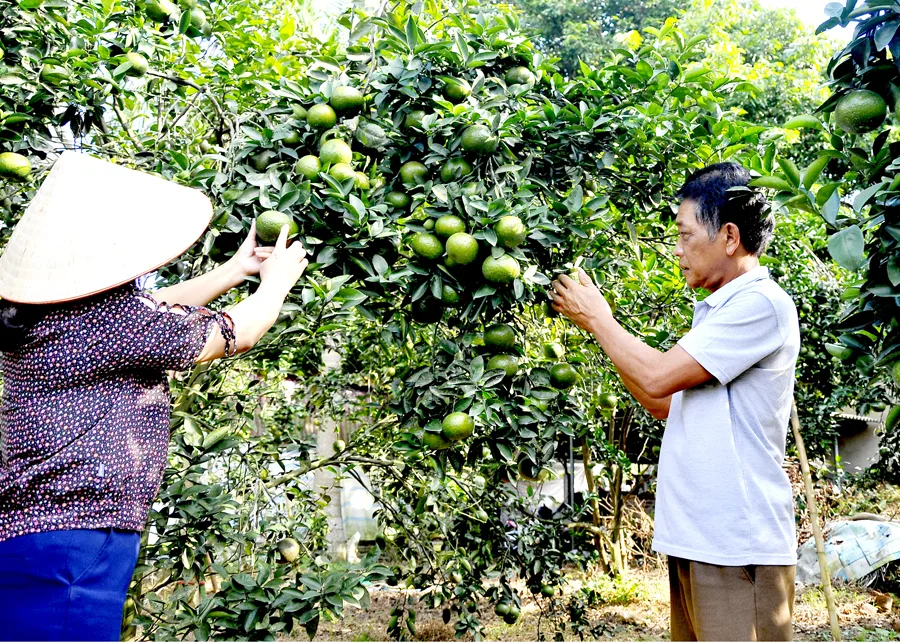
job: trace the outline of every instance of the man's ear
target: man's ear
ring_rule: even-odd
[[[724,224],[722,230],[725,235],[726,246],[725,248],[728,256],[733,256],[741,246],[740,231],[736,224],[731,222]]]

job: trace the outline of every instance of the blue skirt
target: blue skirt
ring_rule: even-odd
[[[108,528],[93,530],[64,530],[19,536],[0,542],[0,641],[120,641],[124,601],[136,565],[140,544],[140,533]]]

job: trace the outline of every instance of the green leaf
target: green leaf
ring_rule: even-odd
[[[828,242],[828,251],[838,264],[848,270],[857,271],[864,263],[864,238],[861,230],[857,224],[831,235]]]
[[[772,176],[763,176],[752,180],[749,185],[753,187],[759,187],[773,189],[783,191],[792,191],[793,187],[786,181],[780,177]]]
[[[853,353],[852,349],[842,345],[836,344],[826,343],[825,346],[827,352],[833,356],[843,361],[850,358]]]
[[[853,204],[853,208],[858,214],[872,198],[876,194],[889,184],[885,181],[869,187],[859,193],[854,200]]]
[[[900,25],[900,20],[895,19],[884,23],[879,26],[875,33],[874,40],[876,46],[878,50],[883,50],[890,44]]]
[[[830,160],[830,155],[821,155],[804,169],[801,179],[801,183],[806,189],[810,189],[818,179],[824,170]]]
[[[900,255],[896,254],[892,254],[889,258],[887,264],[887,271],[889,280],[893,286],[900,286]]]
[[[800,187],[800,173],[799,169],[793,160],[783,157],[778,159],[778,164],[781,168],[790,184],[794,187]]]
[[[248,589],[252,589],[256,587],[256,582],[253,577],[248,574],[244,573],[240,573],[233,576],[231,581],[236,584],[244,587]]]
[[[191,26],[191,11],[184,11],[181,15],[178,29],[180,34],[185,34]]]
[[[788,120],[782,127],[785,129],[819,129],[819,130],[823,129],[822,121],[815,116],[807,114],[796,116]]]
[[[296,24],[294,19],[292,16],[288,15],[284,20],[282,25],[279,30],[279,35],[282,40],[286,40],[293,36],[296,30]]]
[[[839,191],[835,189],[822,207],[821,213],[824,220],[833,226],[836,226],[836,221],[840,206],[840,196]]]
[[[707,74],[711,71],[708,67],[704,66],[697,66],[687,69],[683,76],[683,82],[690,82],[702,76]]]

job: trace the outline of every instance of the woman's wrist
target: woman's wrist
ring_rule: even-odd
[[[282,302],[286,299],[292,288],[293,284],[282,283],[281,280],[269,278],[261,280],[260,285],[254,293],[266,298],[277,299]]]
[[[249,276],[246,271],[242,266],[236,256],[230,259],[217,269],[222,271],[222,279],[227,286],[226,291],[241,285],[245,280]]]

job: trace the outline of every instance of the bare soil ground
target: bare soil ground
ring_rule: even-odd
[[[668,585],[665,573],[658,570],[632,570],[630,578],[640,585],[639,597],[625,604],[599,606],[590,612],[591,625],[604,624],[599,640],[618,641],[661,641],[669,639],[668,620]],[[900,640],[900,600],[890,609],[884,611],[877,594],[860,587],[844,586],[835,589],[840,623],[844,640],[871,641]],[[416,590],[398,590],[384,585],[372,590],[372,604],[368,610],[351,610],[342,621],[321,624],[315,641],[387,641],[386,627],[390,611],[397,602]],[[479,606],[481,619],[485,626],[485,641],[538,641],[541,634],[548,640],[553,640],[553,632],[546,618],[542,619],[539,603],[526,598],[519,623],[510,626],[494,615],[491,606],[486,603]],[[824,596],[818,588],[799,589],[795,603],[794,627],[796,641],[826,641],[831,639]],[[453,621],[444,625],[440,610],[429,610],[418,604],[416,608],[416,641],[455,641]],[[566,632],[565,640],[578,640],[577,634]],[[298,631],[296,640],[305,640],[305,636]],[[575,581],[568,591],[578,587]],[[520,588],[520,596],[527,594]]]

